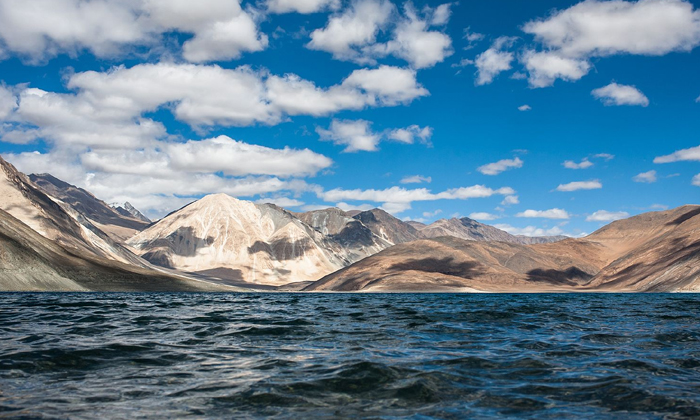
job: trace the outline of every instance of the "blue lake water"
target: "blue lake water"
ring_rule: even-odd
[[[700,418],[700,295],[649,294],[467,295],[445,294],[204,294],[189,293],[57,294],[1,293],[0,298],[0,418],[294,418],[458,419],[463,418],[604,418],[637,419]]]

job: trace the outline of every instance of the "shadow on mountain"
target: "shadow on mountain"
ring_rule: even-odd
[[[565,270],[547,269],[535,269],[527,272],[528,280],[538,282],[546,282],[558,285],[576,285],[589,280],[594,276],[576,267],[572,266]]]
[[[698,215],[700,215],[700,207],[690,211],[667,223],[667,225],[678,225]]]
[[[344,246],[365,246],[369,247],[374,245],[374,238],[371,230],[359,222],[348,222],[346,226],[337,234],[329,236],[334,240]]]
[[[428,258],[408,261],[395,264],[390,267],[390,270],[403,271],[420,271],[430,273],[436,273],[469,279],[475,276],[482,274],[481,264],[476,262],[471,261],[457,263],[452,256],[440,259],[436,258]]]
[[[186,257],[192,257],[196,255],[198,250],[209,246],[214,242],[215,237],[199,238],[194,233],[194,228],[190,227],[181,227],[166,237],[157,239],[147,244],[147,248],[154,249],[142,255],[143,258],[153,264],[168,268],[174,268],[171,259],[171,255],[176,255]]]
[[[247,250],[249,254],[264,253],[268,255],[272,260],[281,261],[293,260],[302,256],[308,251],[313,249],[312,241],[308,238],[304,238],[296,241],[292,241],[285,239],[278,240],[271,243],[261,241],[257,241],[251,246]]]

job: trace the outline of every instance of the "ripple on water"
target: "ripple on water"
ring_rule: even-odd
[[[0,296],[0,417],[29,418],[285,418],[523,418],[700,418],[700,297],[665,295],[482,295],[417,294],[337,295],[316,294],[49,294],[13,293]]]

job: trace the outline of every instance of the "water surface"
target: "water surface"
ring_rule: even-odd
[[[700,295],[581,295],[319,294],[126,294],[48,294],[0,293],[0,418],[283,418],[455,418],[612,418],[637,419],[700,418]]]

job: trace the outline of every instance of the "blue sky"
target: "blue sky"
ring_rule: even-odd
[[[700,13],[698,3],[676,0],[557,2],[552,1],[416,2],[316,0],[273,0],[239,3],[234,0],[208,0],[197,5],[161,0],[117,0],[4,1],[0,7],[0,154],[26,172],[48,172],[89,190],[108,202],[129,201],[154,218],[208,193],[225,192],[245,199],[275,202],[294,211],[333,206],[362,209],[381,206],[401,218],[430,222],[442,217],[469,216],[516,233],[582,235],[618,217],[700,201],[700,77]]]

